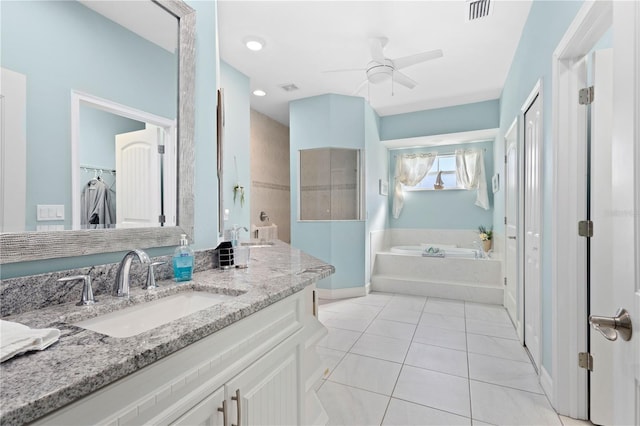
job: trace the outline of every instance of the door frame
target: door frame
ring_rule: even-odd
[[[523,197],[524,187],[522,178],[523,174],[522,171],[523,159],[522,154],[523,150],[521,146],[523,139],[521,138],[520,129],[522,127],[520,114],[517,115],[505,133],[504,138],[505,168],[504,176],[505,180],[504,184],[505,196],[505,226],[504,245],[505,260],[506,256],[508,243],[508,236],[506,232],[507,206],[507,176],[506,165],[508,145],[511,134],[515,133],[516,143],[516,188],[517,192],[516,197],[516,215],[515,219],[516,227],[516,252],[514,260],[516,264],[515,301],[515,316],[511,318],[515,324],[518,337],[521,344],[524,344],[523,311],[523,298],[521,298],[523,278],[522,274],[523,270],[522,266],[523,250],[521,246],[523,243],[522,222],[523,224]],[[507,305],[507,293],[505,288],[505,297],[504,304],[511,317],[511,313]],[[507,277],[507,267],[505,263],[504,270],[505,280]]]
[[[578,352],[587,352],[587,342],[586,245],[586,239],[577,235],[577,222],[586,218],[586,183],[583,178],[586,171],[586,118],[579,113],[578,91],[584,84],[575,67],[589,52],[606,31],[613,25],[613,3],[609,1],[593,1],[584,3],[554,51],[552,58],[552,107],[553,155],[552,160],[553,180],[552,247],[551,264],[552,286],[552,368],[551,383],[541,382],[556,411],[574,418],[586,419],[588,415],[588,389],[587,370],[578,367]]]
[[[522,106],[518,115],[518,186],[519,190],[518,203],[518,236],[517,240],[518,260],[518,302],[520,306],[518,318],[519,326],[517,330],[521,344],[525,345],[525,277],[525,201],[526,197],[525,176],[525,137],[526,131],[525,114],[538,97],[541,103],[541,122],[544,123],[544,104],[542,79],[538,79]],[[544,143],[542,139],[539,147],[537,163],[541,169],[537,175],[539,181],[537,186],[540,200],[537,213],[540,220],[540,253],[544,244],[543,213],[544,209],[543,185],[541,178],[543,169],[543,157]],[[539,293],[538,297],[539,303],[538,328],[540,341],[537,355],[540,365],[536,366],[540,378],[542,376],[543,368],[542,360],[543,348],[542,313],[542,255],[540,254],[540,273],[537,284]],[[544,139],[544,127],[540,136]]]

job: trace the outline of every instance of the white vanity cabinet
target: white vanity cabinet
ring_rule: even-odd
[[[74,425],[79,424],[132,425],[148,424],[159,425],[275,425],[318,424],[317,419],[327,419],[320,405],[320,418],[317,404],[309,409],[309,401],[317,401],[312,384],[320,380],[322,369],[318,362],[313,344],[326,330],[313,315],[309,301],[313,292],[311,286],[267,307],[60,409],[38,420],[35,424],[55,424]]]

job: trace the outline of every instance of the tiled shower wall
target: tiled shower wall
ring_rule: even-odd
[[[278,226],[278,236],[280,240],[290,243],[290,214],[291,208],[290,199],[289,140],[289,128],[278,122],[256,111],[251,110],[251,154],[251,182],[250,219],[251,225],[261,226],[273,223]],[[269,216],[269,221],[261,222],[259,217],[262,210]]]

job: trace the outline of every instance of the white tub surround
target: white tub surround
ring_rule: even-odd
[[[471,248],[480,241],[476,230],[390,229],[371,235],[372,241],[376,242],[377,253],[371,253],[374,258],[371,280],[371,290],[376,291],[455,299],[482,303],[503,304],[502,259],[475,259],[475,249]],[[425,257],[419,250],[426,244],[447,246],[456,246],[450,250],[451,254],[448,258],[444,247],[445,257]],[[401,247],[402,254],[391,252],[392,247]],[[409,247],[414,247],[412,256]]]
[[[60,341],[46,350],[16,357],[0,364],[0,424],[16,425],[33,422],[47,424],[162,424],[170,423],[199,424],[218,419],[218,409],[225,400],[228,414],[233,421],[238,404],[230,399],[239,389],[244,415],[265,418],[254,398],[266,397],[270,406],[280,407],[274,418],[275,424],[324,424],[326,416],[315,395],[314,385],[322,376],[323,370],[314,351],[314,343],[327,332],[312,314],[315,310],[313,294],[315,282],[333,273],[333,267],[277,241],[273,247],[252,249],[250,267],[246,269],[210,270],[194,273],[193,281],[178,284],[172,281],[160,281],[157,290],[143,290],[136,284],[128,301],[103,294],[96,305],[78,307],[73,302],[22,313],[2,318],[34,327],[54,327],[62,330]],[[228,294],[236,297],[133,337],[116,338],[76,327],[70,324],[136,303],[191,290]]]

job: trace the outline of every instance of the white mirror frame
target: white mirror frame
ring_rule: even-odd
[[[170,246],[179,245],[180,234],[187,234],[190,241],[193,241],[194,218],[194,108],[195,70],[195,11],[181,0],[151,0],[179,19],[179,84],[178,109],[177,200],[177,227],[140,228],[95,230],[75,230],[44,232],[16,232],[0,234],[0,264],[95,254],[122,251],[131,249]]]

